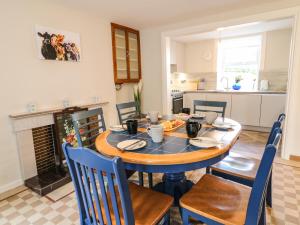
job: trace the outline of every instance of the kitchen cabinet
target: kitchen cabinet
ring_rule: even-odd
[[[183,102],[184,108],[189,108],[191,109],[191,113],[193,113],[193,101],[196,100],[206,100],[206,94],[196,93],[191,93],[187,94],[184,94],[183,98]]]
[[[285,112],[285,109],[286,95],[269,95],[265,94],[267,95],[262,95],[261,109],[260,124],[261,127],[272,127],[273,124],[275,120],[277,120],[279,114]]]
[[[175,71],[173,70],[172,72],[184,72],[184,62],[185,52],[184,45],[185,44],[174,41],[171,41],[170,54],[170,62],[172,66],[175,66]]]
[[[206,96],[206,100],[209,101],[217,101],[226,102],[227,104],[226,103],[225,117],[230,118],[231,116],[231,95],[226,94],[212,93],[211,94],[207,94]]]
[[[233,93],[232,98],[231,117],[232,119],[237,121],[243,125],[254,126],[259,126],[260,124],[260,117],[261,99],[261,95],[253,94],[240,94],[234,95]]]
[[[116,24],[112,23],[111,25],[112,35],[112,43],[113,59],[114,75],[114,79],[115,83],[120,84],[125,83],[138,82],[141,78],[141,61],[140,46],[140,42],[139,31],[131,28]]]

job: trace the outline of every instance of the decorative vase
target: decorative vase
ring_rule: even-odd
[[[232,87],[234,91],[235,90],[240,90],[241,86],[241,84],[239,83],[234,83]]]

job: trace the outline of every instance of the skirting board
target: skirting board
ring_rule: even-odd
[[[24,184],[24,181],[22,179],[18,179],[20,180],[17,180],[2,186],[0,186],[0,194],[15,188]]]
[[[296,161],[300,162],[300,156],[290,155],[290,160]]]

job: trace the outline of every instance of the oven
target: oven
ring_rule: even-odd
[[[183,104],[183,93],[181,92],[172,92],[171,97],[172,95],[172,110],[173,114],[177,114],[182,112]]]

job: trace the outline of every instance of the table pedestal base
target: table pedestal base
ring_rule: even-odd
[[[183,194],[184,194],[190,190],[194,183],[189,180],[187,180],[184,172],[180,173],[165,173],[163,177],[163,181],[154,186],[154,190],[167,194],[174,197],[174,205],[178,206],[179,204],[179,200]]]

